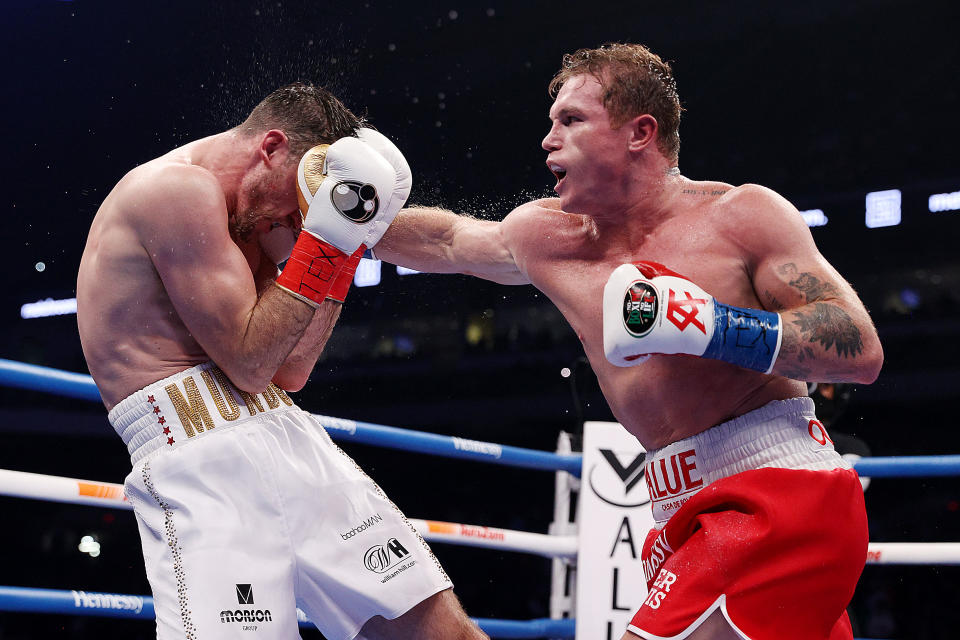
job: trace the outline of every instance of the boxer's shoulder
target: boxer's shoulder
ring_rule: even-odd
[[[573,214],[563,211],[560,207],[560,200],[556,198],[542,198],[521,204],[509,213],[504,220],[504,224],[515,229],[543,232],[545,224],[554,229],[559,229],[566,225],[582,226],[585,216],[578,214]]]
[[[729,188],[717,199],[714,206],[722,220],[736,227],[747,223],[754,224],[765,222],[772,222],[790,215],[797,216],[796,208],[792,205],[782,196],[773,190],[761,185],[750,183],[737,186],[725,185]]]
[[[505,223],[517,225],[528,224],[534,224],[546,218],[562,215],[563,213],[560,208],[559,199],[555,198],[544,198],[526,202],[518,206],[509,213],[504,220]]]
[[[524,203],[511,211],[503,221],[503,232],[512,248],[521,253],[533,252],[539,256],[548,249],[552,251],[566,252],[572,247],[579,247],[587,230],[587,217],[580,214],[573,214],[561,210],[559,198],[544,198]]]
[[[118,184],[112,195],[115,205],[131,223],[161,224],[169,225],[181,222],[189,222],[215,214],[219,224],[223,222],[220,217],[225,219],[227,211],[224,192],[215,175],[205,168],[185,163],[166,161],[162,158],[144,164],[128,172]]]

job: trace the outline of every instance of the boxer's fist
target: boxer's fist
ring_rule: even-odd
[[[357,138],[345,137],[329,145],[319,145],[309,150],[299,162],[297,178],[298,201],[303,220],[303,229],[276,284],[311,304],[320,305],[328,296],[342,302],[360,258],[366,249],[377,242],[398,212],[402,202],[396,202],[397,171],[375,148]]]
[[[673,354],[682,353],[700,356],[705,352],[713,333],[713,315],[714,299],[694,283],[655,263],[622,264],[613,271],[604,289],[603,310],[605,355],[610,362],[619,366],[632,366],[649,354]]]
[[[347,254],[353,254],[362,244],[370,248],[377,242],[398,211],[403,202],[397,204],[394,190],[397,179],[396,170],[374,147],[357,138],[344,137],[329,145],[319,145],[309,150],[301,159],[298,170],[298,197],[301,213],[304,217],[303,229],[307,231]]]
[[[603,309],[604,353],[611,363],[622,367],[638,365],[650,354],[685,354],[723,360],[747,368],[768,373],[772,369],[780,344],[780,319],[778,314],[759,310],[738,308],[720,303],[693,282],[661,265],[653,262],[638,262],[619,266],[614,270],[604,288]]]

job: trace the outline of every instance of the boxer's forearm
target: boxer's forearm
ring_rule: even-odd
[[[430,273],[462,273],[487,279],[503,284],[528,284],[528,280],[519,270],[508,248],[501,223],[481,220],[435,208],[409,208],[401,211],[374,250],[377,257],[392,263]]]
[[[282,365],[297,345],[315,315],[316,308],[274,285],[266,287],[255,306],[232,328],[225,326],[216,335],[224,335],[224,341],[214,349],[202,344],[235,385],[246,391],[256,393],[266,388]]]
[[[865,310],[858,304],[850,304],[841,299],[812,302],[800,307],[781,311],[781,347],[772,373],[804,381],[872,383],[877,377],[883,362],[883,352],[875,330]]]
[[[314,312],[313,318],[292,351],[277,371],[273,379],[274,383],[288,391],[299,391],[306,383],[331,334],[342,309],[342,304],[328,299]]]

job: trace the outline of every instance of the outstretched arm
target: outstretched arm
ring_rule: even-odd
[[[527,277],[521,272],[509,247],[510,215],[504,222],[484,221],[437,208],[415,207],[401,211],[376,247],[377,256],[389,262],[426,272],[439,273],[461,273],[475,276],[503,284],[529,284]]]

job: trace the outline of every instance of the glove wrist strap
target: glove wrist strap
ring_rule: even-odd
[[[276,281],[277,285],[289,291],[314,306],[320,305],[334,286],[341,271],[350,258],[347,254],[307,231],[302,231],[299,236],[290,256]]]
[[[344,302],[350,287],[354,279],[355,272],[360,261],[366,251],[366,245],[362,245],[350,256],[345,261],[340,271],[337,275],[326,297],[341,303]]]
[[[781,319],[778,313],[762,310],[741,308],[714,301],[714,329],[710,342],[701,357],[722,360],[749,369],[769,374],[772,370],[781,346]]]

